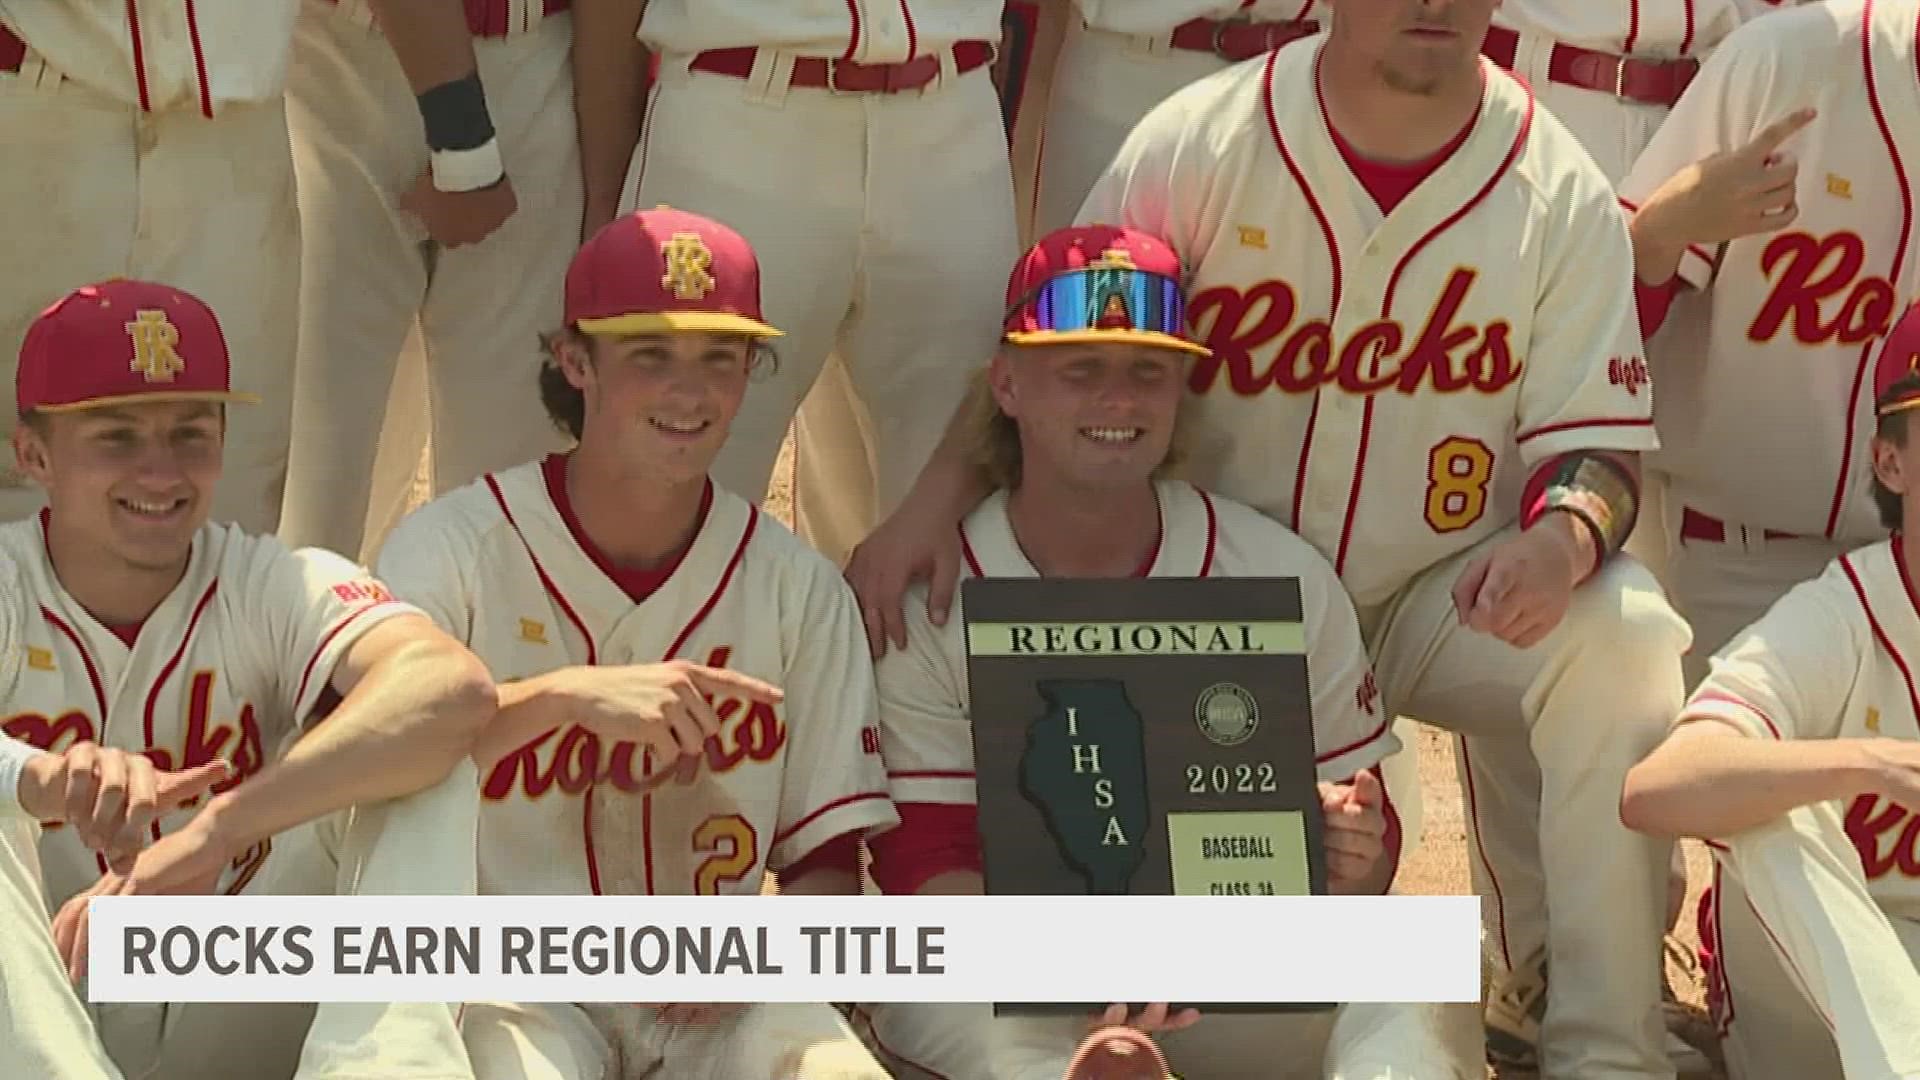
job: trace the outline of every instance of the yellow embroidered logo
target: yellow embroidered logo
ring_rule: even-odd
[[[56,670],[53,655],[49,650],[30,645],[27,649],[27,662],[29,667],[36,670],[49,671]]]
[[[662,286],[671,290],[676,298],[684,300],[700,300],[715,288],[716,283],[709,271],[713,257],[711,251],[697,233],[677,233],[661,248],[666,271],[661,280]]]
[[[528,618],[521,618],[519,622],[520,638],[525,641],[540,644],[547,644],[545,627],[542,622]]]
[[[1880,711],[1875,707],[1869,706],[1867,711],[1865,723],[1868,730],[1877,733],[1881,730],[1880,717]]]
[[[1099,258],[1089,264],[1092,269],[1138,269],[1129,253],[1124,250],[1115,248],[1109,248],[1102,252]]]
[[[1851,181],[1834,173],[1827,173],[1825,180],[1827,193],[1843,199],[1851,199]]]
[[[169,382],[187,366],[176,350],[179,340],[179,331],[163,310],[142,309],[136,312],[134,320],[124,324],[133,342],[134,351],[129,370],[141,374],[147,382]]]
[[[1238,241],[1241,246],[1263,250],[1269,248],[1265,230],[1260,227],[1241,225],[1236,227],[1238,237]]]

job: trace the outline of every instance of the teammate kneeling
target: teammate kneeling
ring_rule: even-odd
[[[566,281],[566,329],[552,338],[540,385],[549,414],[577,443],[571,451],[482,478],[417,510],[388,538],[379,565],[397,589],[474,648],[502,681],[500,715],[482,740],[481,889],[486,894],[754,895],[771,867],[786,893],[858,895],[861,834],[897,823],[878,750],[872,666],[854,598],[834,566],[748,502],[714,485],[708,473],[775,330],[761,322],[757,258],[738,233],[704,218],[663,208],[617,218],[578,251]],[[603,1076],[853,1078],[886,1076],[828,1004],[597,1006],[495,1003],[467,1008],[466,1041],[479,1077],[599,1078]]]
[[[1017,265],[1009,285],[1006,342],[975,390],[979,461],[998,487],[961,525],[964,577],[1298,576],[1311,648],[1313,714],[1332,888],[1343,893],[1385,893],[1396,869],[1398,842],[1375,766],[1401,747],[1383,713],[1355,614],[1330,565],[1302,539],[1247,507],[1167,478],[1188,358],[1207,351],[1186,338],[1178,259],[1165,244],[1141,232],[1086,226],[1049,234]],[[882,746],[902,825],[872,840],[874,879],[890,894],[981,894],[963,620],[957,615],[938,628],[927,617],[923,594],[907,602],[908,645],[879,662]],[[1273,1077],[1277,1062],[1336,1063],[1342,1076],[1444,1076],[1444,1050],[1417,1035],[1428,1030],[1417,1006],[1363,1006],[1352,1024],[1389,1023],[1376,1034],[1328,1049],[1335,1016],[1200,1017],[1156,1004],[1132,1022],[1160,1036],[1176,1069],[1208,1078]],[[988,1080],[1060,1080],[1089,1025],[1076,1019],[993,1018],[986,1005],[874,1005],[861,1010],[872,1041],[901,1074]],[[1126,1022],[1124,1006],[1091,1023]]]
[[[110,751],[96,766],[68,770],[65,817],[91,822],[45,829],[36,845],[59,955],[75,981],[85,976],[88,898],[116,894],[469,894],[477,887],[473,846],[479,809],[470,750],[497,707],[493,684],[475,657],[346,559],[209,523],[209,501],[221,475],[230,388],[228,347],[214,313],[197,298],[165,285],[117,279],[72,292],[36,319],[20,351],[15,463],[48,493],[48,506],[38,517],[0,527],[0,726],[8,736],[73,759],[75,743],[97,743]],[[99,1037],[120,1072],[162,1080],[208,1077],[388,1077],[433,1080],[468,1076],[452,1008],[435,1004],[136,1003],[93,1006]],[[167,809],[142,827],[155,841],[129,857],[125,838],[103,840],[102,813],[124,804],[160,811],[163,780],[228,763],[198,806]],[[0,1000],[39,1003],[39,993],[6,985]],[[43,1075],[0,1054],[9,1075]],[[74,1066],[91,1059],[77,1045],[58,1053]],[[145,756],[154,769],[128,764],[127,753]]]
[[[1716,977],[1709,996],[1733,1080],[1920,1076],[1920,900],[1914,810],[1920,807],[1920,702],[1913,677],[1920,668],[1920,540],[1920,308],[1914,308],[1893,329],[1879,356],[1875,384],[1878,429],[1871,444],[1875,502],[1893,538],[1838,556],[1821,575],[1792,589],[1713,657],[1711,671],[1686,705],[1670,737],[1627,775],[1620,813],[1629,826],[1652,834],[1704,838],[1717,855],[1713,903],[1701,929],[1717,942]]]

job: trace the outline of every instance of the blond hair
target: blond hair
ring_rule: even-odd
[[[1023,455],[1018,422],[1001,409],[992,391],[989,364],[981,366],[970,380],[963,403],[970,462],[994,488],[1011,490],[1019,485],[1022,473]],[[1187,458],[1189,424],[1186,419],[1190,409],[1184,396],[1176,416],[1168,452],[1151,474],[1156,480],[1177,469]],[[1003,344],[1003,351],[1047,347]]]

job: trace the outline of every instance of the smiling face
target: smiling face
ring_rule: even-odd
[[[675,484],[704,478],[722,446],[744,398],[755,354],[754,340],[744,335],[688,331],[675,333],[593,337],[571,342],[560,351],[560,366],[569,383],[585,397],[582,441],[606,446],[635,470]]]
[[[168,570],[186,559],[195,532],[207,521],[212,492],[220,477],[224,422],[220,405],[203,401],[163,401],[40,414],[16,428],[14,442],[17,466],[47,490],[51,512],[63,541],[96,544],[113,559],[140,570]]]
[[[1479,52],[1499,0],[1333,0],[1334,13],[1328,62],[1368,64],[1384,84],[1398,92],[1425,96],[1436,94],[1462,79],[1476,78]]]
[[[1167,457],[1183,392],[1184,353],[1164,347],[1127,342],[1008,346],[995,357],[988,379],[998,408],[1017,423],[1020,436],[1022,484],[1041,483],[1081,490],[1109,490],[1147,482]]]

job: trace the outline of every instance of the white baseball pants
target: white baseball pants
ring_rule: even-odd
[[[1488,933],[1496,970],[1510,970],[1545,944],[1551,971],[1578,974],[1554,982],[1542,1030],[1542,1074],[1555,1078],[1671,1077],[1660,1007],[1667,879],[1674,845],[1628,831],[1618,819],[1618,800],[1626,771],[1661,742],[1683,703],[1681,660],[1691,635],[1644,566],[1620,556],[1577,590],[1565,619],[1545,640],[1524,652],[1459,624],[1450,592],[1468,561],[1515,534],[1507,530],[1423,572],[1386,606],[1360,611],[1362,628],[1393,710],[1462,735],[1470,852],[1476,891],[1487,906]]]
[[[1685,675],[1688,687],[1697,686],[1709,671],[1712,656],[1742,630],[1760,618],[1780,597],[1802,582],[1818,576],[1832,560],[1853,546],[1818,538],[1766,539],[1763,530],[1726,525],[1727,542],[1675,538],[1672,544],[1671,593],[1676,607],[1692,625],[1695,645],[1686,658]],[[1681,516],[1678,505],[1673,517]]]
[[[36,825],[16,809],[0,810],[0,927],[0,1048],[0,1056],[10,1074],[42,1080],[122,1080],[121,1072],[107,1054],[54,946],[39,870]]]
[[[67,80],[30,52],[19,73],[0,73],[0,142],[7,163],[0,170],[0,236],[6,236],[6,289],[0,299],[0,372],[11,387],[22,339],[37,314],[76,287],[117,276],[153,280],[187,290],[207,303],[219,319],[231,354],[233,387],[259,395],[262,403],[228,408],[224,476],[213,494],[212,515],[256,533],[273,533],[278,523],[289,441],[300,252],[293,169],[282,102],[223,106],[212,120],[188,108],[147,114]],[[10,453],[0,469],[0,520],[19,520],[44,505],[43,493],[14,469]],[[15,421],[10,409],[0,410],[0,433],[10,436]]]
[[[1920,1075],[1920,975],[1912,958],[1920,947],[1920,922],[1888,917],[1869,894],[1858,853],[1844,831],[1839,803],[1796,808],[1783,819],[1714,845],[1717,867],[1712,918],[1718,942],[1715,1012],[1731,1080],[1900,1080]]]
[[[777,368],[753,382],[714,469],[718,483],[757,503],[763,501],[788,426],[833,353],[846,365],[842,415],[809,416],[797,432],[796,462],[804,472],[794,496],[803,534],[831,558],[840,559],[904,496],[938,443],[971,375],[997,347],[1005,282],[1017,255],[1007,140],[988,69],[948,75],[920,92],[850,95],[786,86],[791,56],[763,49],[750,79],[690,71],[687,56],[663,56],[621,202],[624,211],[663,203],[712,217],[738,230],[757,249],[766,316],[787,335],[775,341]],[[805,178],[805,183],[767,183],[769,176]],[[854,399],[863,417],[848,418]]]
[[[610,1080],[659,1075],[684,1080],[885,1080],[889,1077],[830,1005],[804,1003],[749,1005],[728,1021],[713,1026],[671,1025],[658,1022],[644,1006],[616,1004],[476,1003],[467,1007],[461,1023],[476,1080]]]
[[[370,506],[391,506],[402,493],[375,489],[376,458],[384,441],[415,448],[430,442],[435,493],[467,484],[486,472],[536,458],[567,443],[546,417],[537,389],[541,333],[561,329],[565,270],[578,244],[583,205],[570,67],[571,16],[548,17],[527,33],[474,40],[475,53],[519,209],[499,230],[477,245],[440,250],[398,202],[428,167],[414,96],[386,38],[334,4],[308,3],[298,21],[289,78],[288,108],[306,237],[294,422],[282,535],[288,541],[370,558],[382,537],[365,535]],[[386,406],[403,350],[417,329],[426,364],[431,433],[418,431],[418,409],[391,414]]]
[[[303,1080],[473,1080],[461,1040],[456,1005],[427,1003],[234,1004],[230,1003],[151,1004],[127,1003],[91,1006],[111,1056],[129,1076],[157,1080],[193,1080],[229,1076]],[[402,798],[351,808],[275,837],[266,865],[246,893],[284,895],[473,895],[477,890],[478,774],[473,764],[464,762],[438,785]]]

